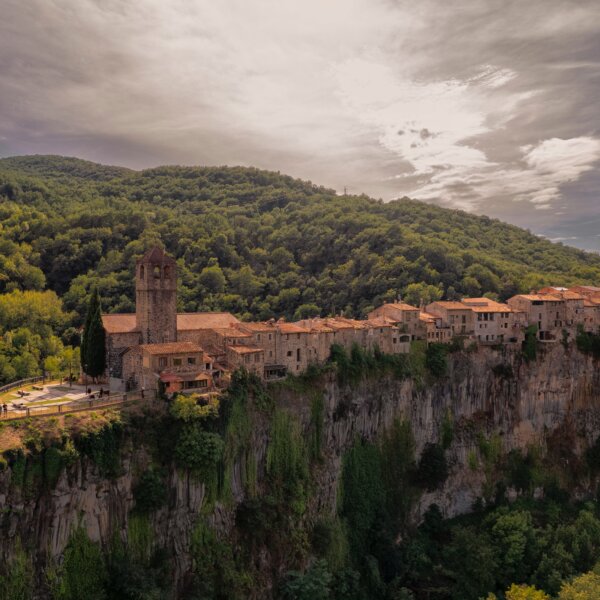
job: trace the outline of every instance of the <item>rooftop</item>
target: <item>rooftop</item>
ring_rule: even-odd
[[[251,337],[251,334],[234,327],[230,327],[220,328],[218,327],[213,329],[214,332],[222,336],[226,337],[230,337],[247,338]]]
[[[282,322],[277,324],[279,331],[284,334],[297,333],[309,333],[309,330],[296,324]]]
[[[203,352],[203,349],[197,344],[193,342],[169,342],[171,343],[149,344],[141,345],[140,348],[144,351],[152,355],[173,354],[189,353],[191,352],[196,353]]]
[[[419,308],[413,306],[403,302],[396,302],[392,303],[388,303],[384,304],[382,308],[389,307],[391,307],[397,310],[406,311],[419,311]]]
[[[497,302],[488,298],[483,297],[481,298],[466,298],[461,302],[477,313],[502,312],[512,312],[512,309],[506,304]]]
[[[241,323],[235,316],[228,312],[204,312],[202,313],[179,313],[177,316],[177,331],[184,331],[223,328],[229,328]],[[136,323],[136,313],[111,313],[102,315],[102,321],[105,329],[109,334],[118,333],[129,333],[138,331]]]
[[[253,353],[264,352],[264,349],[256,347],[250,346],[235,345],[231,345],[226,348],[238,354],[248,354]]]
[[[472,307],[467,306],[461,302],[455,301],[434,301],[429,306],[439,307],[448,310],[468,310]]]

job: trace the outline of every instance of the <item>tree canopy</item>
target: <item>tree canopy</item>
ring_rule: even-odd
[[[228,310],[244,317],[261,318],[335,314],[343,312],[349,316],[364,316],[371,308],[400,295],[413,303],[485,293],[502,299],[544,284],[597,283],[600,279],[600,256],[546,241],[524,230],[498,221],[403,198],[387,203],[364,196],[349,196],[277,173],[239,167],[160,167],[139,172],[56,156],[32,156],[0,159],[0,292],[50,289],[62,297],[67,311],[74,311],[80,326],[93,287],[97,288],[107,311],[133,311],[135,258],[159,240],[177,258],[180,272],[179,310]]]

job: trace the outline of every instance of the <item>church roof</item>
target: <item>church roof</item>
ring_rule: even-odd
[[[144,351],[153,355],[170,354],[174,354],[194,352],[194,353],[203,352],[203,350],[197,343],[186,341],[184,342],[174,342],[150,344],[141,345],[140,348]]]
[[[177,330],[184,330],[211,329],[220,328],[229,328],[241,322],[235,316],[228,312],[201,312],[199,313],[181,313],[177,315]]]
[[[113,313],[102,315],[102,321],[105,331],[110,334],[117,333],[132,333],[137,331],[136,316],[135,314],[124,314]]]
[[[177,331],[183,331],[223,328],[229,328],[240,322],[235,316],[227,312],[207,312],[203,313],[182,313],[177,315]],[[136,323],[136,317],[135,313],[122,314],[113,313],[102,315],[102,319],[103,325],[107,333],[111,334],[122,333],[132,333],[138,331]],[[241,333],[239,337],[244,337]]]

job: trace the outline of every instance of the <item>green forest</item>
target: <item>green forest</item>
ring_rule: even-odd
[[[1,260],[0,267],[0,291],[51,289],[63,299],[66,312],[76,312],[75,322],[81,323],[91,288],[97,286],[107,311],[133,311],[133,261],[150,245],[160,241],[179,261],[181,311],[223,309],[245,317],[263,319],[281,315],[292,318],[310,314],[344,314],[363,317],[371,308],[400,294],[409,302],[487,293],[502,299],[543,284],[599,283],[600,256],[546,241],[518,228],[490,219],[406,199],[385,203],[362,196],[337,196],[334,191],[275,173],[249,168],[207,168],[163,167],[137,172],[68,158],[36,156],[0,159]]]
[[[399,295],[412,305],[437,299],[486,294],[500,299],[547,284],[599,283],[600,256],[553,243],[496,220],[406,199],[386,203],[363,196],[339,196],[332,190],[272,172],[240,167],[161,167],[138,172],[59,156],[29,156],[0,159],[0,332],[0,383],[37,374],[41,368],[54,372],[71,362],[69,346],[78,343],[77,328],[82,325],[93,289],[98,289],[105,312],[133,312],[135,259],[157,242],[177,258],[179,266],[179,311],[227,310],[245,319],[296,318],[336,314],[363,318],[370,309]]]

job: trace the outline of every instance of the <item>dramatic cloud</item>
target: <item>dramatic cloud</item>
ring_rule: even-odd
[[[245,164],[278,170],[353,193],[364,192],[387,199],[405,195],[503,218],[555,239],[599,250],[600,240],[589,224],[600,221],[599,189],[600,119],[596,101],[600,92],[600,5],[596,0],[509,2],[502,0],[468,0],[457,5],[431,0],[332,0],[278,1],[140,0],[132,4],[115,0],[4,0],[0,26],[0,155],[27,153],[58,153],[138,167],[169,163],[200,164]]]

